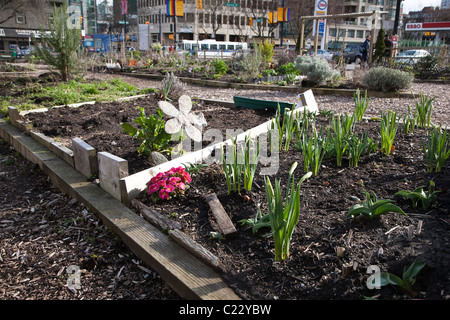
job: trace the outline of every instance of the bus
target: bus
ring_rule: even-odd
[[[181,40],[177,45],[177,51],[193,54],[197,53],[198,57],[201,58],[211,59],[214,58],[230,58],[242,54],[248,54],[248,48],[247,43],[241,42],[233,42],[219,41],[209,39],[205,40],[198,41],[192,40]]]

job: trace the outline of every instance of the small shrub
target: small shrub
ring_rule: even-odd
[[[228,67],[224,61],[224,60],[216,58],[211,60],[211,64],[214,70],[215,74],[222,75],[226,74],[228,70]]]
[[[411,73],[384,67],[376,67],[369,70],[365,76],[363,81],[366,87],[370,90],[387,92],[392,91],[397,91],[401,90],[408,89],[412,86],[414,75]]]
[[[333,69],[325,59],[316,57],[306,56],[298,56],[295,62],[295,66],[297,70],[299,70],[301,74],[306,75],[308,81],[315,85],[322,85],[331,80],[335,80],[341,75],[338,71]]]

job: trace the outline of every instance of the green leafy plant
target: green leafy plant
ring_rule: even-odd
[[[140,115],[134,120],[140,127],[140,129],[135,128],[129,123],[123,123],[121,127],[122,127],[124,133],[128,133],[130,136],[135,137],[140,144],[137,150],[140,153],[149,154],[154,151],[164,153],[170,153],[171,149],[170,145],[171,137],[172,136],[165,131],[165,121],[163,118],[163,112],[159,109],[157,109],[157,114],[153,115],[147,117],[143,108],[139,107]]]
[[[219,75],[220,76],[226,74],[228,70],[228,67],[223,59],[215,58],[211,60],[211,64],[214,70],[215,74]]]
[[[275,190],[273,187],[268,177],[265,178],[265,186],[268,205],[268,213],[270,218],[271,228],[271,233],[273,236],[275,248],[275,261],[282,261],[289,257],[289,251],[290,243],[293,233],[298,222],[300,211],[300,186],[302,182],[310,177],[313,173],[309,172],[304,175],[296,185],[293,178],[293,173],[297,166],[297,161],[291,166],[286,187],[285,198],[284,205],[281,193],[281,185],[280,180],[275,180]]]
[[[429,128],[431,123],[431,117],[433,108],[432,104],[435,98],[431,98],[427,95],[424,95],[421,91],[420,94],[419,100],[415,100],[415,104],[416,106],[414,114],[416,121],[417,126],[421,128]]]
[[[435,190],[435,185],[433,181],[429,181],[428,191],[424,191],[425,186],[420,186],[413,190],[414,191],[404,190],[398,191],[394,196],[401,196],[406,198],[412,201],[413,208],[417,208],[419,202],[421,202],[423,209],[429,209],[437,200],[437,195],[440,191]]]
[[[357,121],[361,121],[367,109],[370,100],[371,99],[367,97],[367,90],[365,90],[365,96],[363,97],[360,96],[360,92],[359,87],[354,95],[355,109],[355,120]]]
[[[393,112],[389,110],[386,114],[381,111],[381,150],[385,155],[389,156],[393,149],[395,136],[398,128],[397,115],[397,111]]]
[[[427,166],[428,172],[441,172],[444,165],[450,155],[450,142],[449,137],[447,133],[447,129],[443,130],[439,127],[433,126],[428,135],[426,144],[424,141],[423,146],[424,156]]]
[[[401,278],[391,273],[383,272],[380,273],[380,285],[384,286],[388,284],[394,285],[399,287],[406,291],[407,294],[411,297],[417,296],[417,292],[415,292],[412,288],[416,281],[416,278],[419,272],[425,267],[426,263],[421,261],[415,260],[406,270],[405,267]]]
[[[358,216],[362,215],[369,219],[372,219],[380,217],[383,214],[390,212],[396,212],[401,214],[406,215],[402,209],[392,203],[392,200],[388,199],[379,200],[373,191],[369,192],[364,189],[366,200],[361,203],[356,204],[351,207],[348,212],[347,216],[354,218]]]

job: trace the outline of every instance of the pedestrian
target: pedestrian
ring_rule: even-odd
[[[368,35],[362,45],[362,62],[367,62],[368,60],[368,56],[370,48],[370,45],[371,37],[372,36]]]
[[[386,34],[384,40],[385,46],[385,50],[386,56],[387,58],[391,58],[392,50],[392,42],[389,38],[389,35]]]

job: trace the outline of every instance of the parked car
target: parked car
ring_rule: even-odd
[[[399,54],[395,57],[395,61],[400,63],[413,64],[417,63],[421,58],[431,55],[428,51],[421,49],[417,49],[419,50],[408,50]]]
[[[360,52],[359,51],[359,46],[355,45],[351,45],[353,46],[348,46],[344,49],[343,54],[343,59],[348,63],[354,63],[359,64],[361,61],[362,57],[362,53]]]
[[[333,56],[333,53],[327,50],[319,49],[317,51],[317,56],[320,57],[324,58],[328,61],[332,60]],[[314,56],[315,54],[314,50],[312,50],[307,52],[307,55]]]

